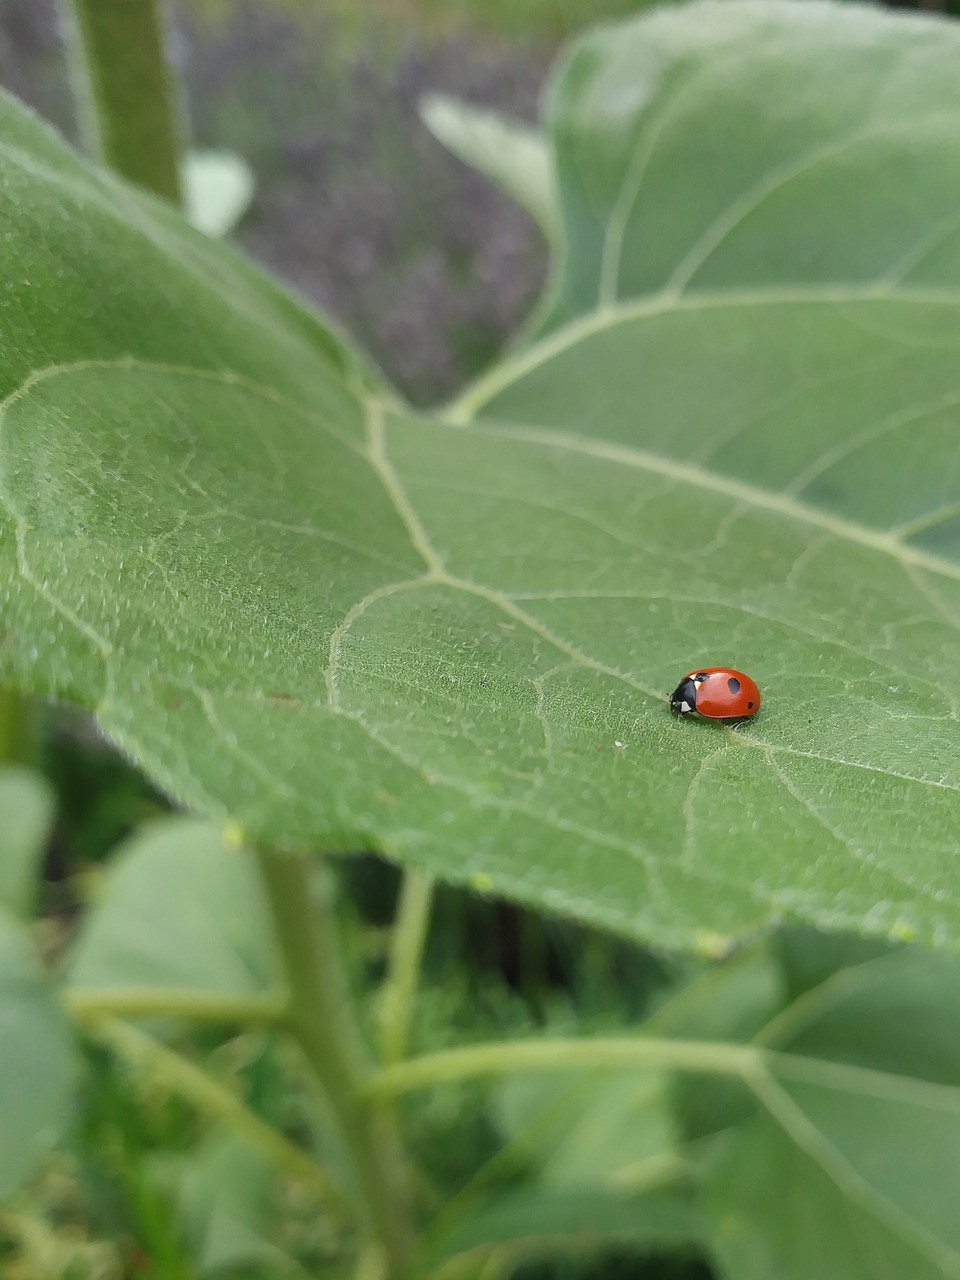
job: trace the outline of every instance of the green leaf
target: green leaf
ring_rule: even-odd
[[[960,1001],[960,968],[954,958],[941,958],[910,949],[902,950],[850,969],[842,970],[789,1006],[763,1033],[762,1041],[774,1049],[839,1064],[886,1072],[896,1077],[913,1078],[933,1084],[960,1088],[960,1025],[943,1013]]]
[[[643,1182],[645,1170],[659,1182],[658,1171],[670,1169],[676,1135],[668,1109],[666,1082],[660,1073],[627,1070],[580,1072],[568,1075],[518,1076],[506,1079],[496,1090],[496,1113],[501,1130],[517,1152],[523,1152],[535,1168],[540,1183],[557,1189],[576,1188]]]
[[[485,174],[525,209],[549,239],[555,238],[558,230],[558,206],[553,169],[553,158],[541,134],[536,130],[502,118],[495,113],[473,107],[444,95],[429,95],[421,105],[421,117],[434,136],[459,158]]]
[[[943,1015],[960,1001],[960,967],[933,957],[903,951],[840,972],[795,1002],[761,1037],[772,1052],[754,1088],[766,1112],[743,1127],[713,1171],[712,1197],[717,1215],[717,1247],[731,1277],[783,1276],[787,1280],[815,1275],[857,1277],[960,1276],[960,1231],[955,1212],[955,1189],[960,1170],[960,1038],[954,1019]]]
[[[132,1012],[141,1007],[148,1012],[153,1001],[184,999],[184,1008],[196,1010],[208,1001],[211,1011],[228,1017],[233,1006],[275,993],[281,980],[269,920],[253,858],[245,851],[226,846],[218,829],[209,824],[178,817],[146,824],[118,849],[94,906],[87,915],[70,957],[68,979],[71,996],[88,1004],[127,1002]]]
[[[253,196],[255,183],[252,171],[241,157],[229,151],[191,151],[186,156],[182,176],[187,217],[192,226],[210,236],[221,237],[230,233],[246,213]]]
[[[783,985],[767,944],[754,946],[711,967],[663,1002],[643,1025],[644,1034],[656,1037],[721,1042],[746,1042],[758,1035],[783,1008],[785,1002]],[[677,1118],[677,1126],[684,1139],[694,1140],[706,1137],[744,1120],[755,1112],[757,1103],[742,1080],[715,1075],[679,1075],[672,1081],[672,1100]]]
[[[442,418],[405,416],[341,341],[222,246],[193,234],[169,212],[90,169],[15,106],[0,106],[3,407],[0,435],[0,565],[5,629],[0,676],[95,707],[103,729],[183,804],[275,844],[304,849],[371,847],[444,876],[664,945],[698,946],[710,954],[786,915],[816,924],[957,946],[960,918],[955,851],[960,819],[960,704],[947,679],[960,621],[960,516],[956,515],[960,240],[960,146],[954,120],[960,29],[939,20],[821,4],[732,3],[684,6],[596,32],[574,51],[551,94],[550,133],[566,232],[540,337],[484,377]],[[664,700],[682,672],[708,661],[750,670],[766,693],[760,717],[739,727],[673,721]]]
[[[22,926],[0,908],[0,1043],[2,1047],[2,1068],[0,1072],[0,1200],[10,1195],[34,1170],[42,1157],[54,1146],[68,1125],[73,1102],[74,1072],[72,1037],[67,1023],[40,968],[30,937]]]
[[[589,1253],[610,1245],[657,1248],[688,1245],[703,1235],[704,1224],[693,1203],[679,1194],[656,1192],[635,1198],[585,1191],[575,1192],[523,1187],[496,1194],[472,1207],[470,1213],[438,1234],[429,1243],[423,1265],[425,1270],[458,1255],[489,1245],[519,1245],[527,1255],[538,1257],[574,1252]]]
[[[715,1265],[722,1280],[810,1280],[811,1276],[831,1280],[938,1280],[960,1274],[954,1261],[937,1248],[929,1251],[891,1226],[885,1206],[864,1206],[838,1189],[837,1181],[766,1118],[761,1117],[752,1123],[716,1166],[712,1201],[717,1220],[713,1245]]]
[[[804,926],[796,925],[781,929],[775,934],[774,945],[789,996],[793,999],[818,986],[840,970],[868,962],[887,954],[896,944],[877,938],[864,938],[848,933],[827,933]]]
[[[39,773],[21,767],[9,766],[0,769],[0,907],[23,918],[29,914],[43,850],[54,815],[54,800],[50,787]]]
[[[952,119],[957,32],[952,25],[914,16],[892,18],[879,9],[814,2],[800,7],[708,0],[694,6],[667,7],[631,22],[598,27],[573,46],[550,89],[546,115],[555,154],[567,254],[559,256],[545,327],[632,299],[658,295],[673,305],[680,297],[806,291],[843,301],[859,286],[875,286],[881,293],[948,292],[960,278],[960,230],[956,218],[958,177],[943,167],[956,148]]]
[[[284,1259],[270,1238],[277,1186],[274,1170],[251,1147],[226,1132],[213,1132],[182,1163],[177,1180],[177,1212],[190,1242],[191,1254],[201,1275],[213,1275],[228,1269],[260,1262],[277,1264],[282,1273]]]

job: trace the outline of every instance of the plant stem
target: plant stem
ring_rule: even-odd
[[[35,765],[39,756],[40,728],[40,711],[37,701],[12,688],[0,687],[0,764],[14,764]]]
[[[162,22],[157,0],[63,0],[74,68],[75,94],[85,145],[94,156],[126,178],[178,205],[181,201],[178,134],[175,120],[174,91],[164,55]]]
[[[414,998],[418,983],[428,926],[434,886],[433,877],[424,872],[414,869],[404,872],[396,918],[392,934],[387,976],[382,992],[380,1050],[380,1060],[385,1067],[401,1060],[406,1054]]]
[[[194,1105],[198,1111],[228,1123],[290,1176],[311,1184],[323,1199],[339,1212],[349,1211],[349,1206],[342,1190],[312,1157],[255,1114],[225,1086],[184,1057],[128,1024],[113,1018],[102,1017],[83,1020],[83,1031],[123,1060],[156,1073],[170,1089]]]
[[[284,1004],[281,998],[268,995],[243,997],[226,996],[216,992],[195,991],[173,987],[134,987],[90,988],[68,986],[63,990],[62,998],[71,1016],[80,1022],[106,1016],[130,1018],[169,1017],[196,1022],[247,1025],[276,1023],[284,1017]]]
[[[422,1056],[380,1070],[366,1083],[369,1096],[388,1098],[425,1087],[487,1075],[528,1072],[594,1069],[606,1067],[630,1067],[683,1071],[700,1074],[737,1076],[748,1080],[762,1070],[763,1051],[749,1045],[636,1037],[583,1040],[559,1038],[472,1045]]]
[[[362,1095],[369,1074],[339,955],[329,879],[325,879],[322,893],[315,892],[310,863],[305,857],[261,850],[258,856],[286,976],[289,997],[287,1022],[327,1099],[346,1150],[351,1158],[362,1217],[371,1242],[380,1252],[383,1277],[394,1280],[403,1272],[412,1247],[412,1232],[409,1220],[407,1182],[400,1148],[387,1115]]]

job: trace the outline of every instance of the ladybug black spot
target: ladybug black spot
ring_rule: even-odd
[[[734,695],[740,692],[741,686],[740,681],[734,677],[729,677],[727,680],[727,686],[730,693]],[[748,705],[752,706],[752,702]]]
[[[748,701],[748,710],[751,710],[754,706],[754,702],[752,701]]]

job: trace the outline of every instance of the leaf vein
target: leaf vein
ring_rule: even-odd
[[[945,1247],[896,1205],[865,1180],[821,1131],[817,1129],[798,1105],[775,1079],[765,1071],[761,1073],[752,1073],[746,1082],[763,1106],[790,1139],[816,1163],[846,1197],[864,1207],[912,1247],[921,1250],[937,1265],[955,1274],[959,1255]]]
[[[484,424],[484,434],[491,434],[617,463],[686,483],[694,487],[736,500],[796,522],[813,526],[834,534],[841,539],[882,553],[898,561],[923,567],[941,576],[960,580],[960,566],[902,542],[888,532],[871,528],[800,502],[785,493],[768,491],[724,475],[705,471],[698,466],[627,446],[544,429],[501,424]]]
[[[858,287],[850,286],[757,290],[728,290],[676,295],[660,292],[596,309],[577,318],[504,360],[472,383],[441,411],[440,417],[452,425],[464,426],[490,401],[514,384],[583,341],[620,325],[673,313],[701,313],[734,309],[821,305],[833,307],[857,303],[960,307],[960,290],[903,289],[895,290],[884,289],[879,283]]]

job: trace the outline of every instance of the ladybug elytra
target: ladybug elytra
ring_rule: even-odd
[[[678,716],[694,714],[713,719],[741,719],[755,715],[761,704],[761,696],[757,684],[744,673],[724,667],[705,667],[686,673],[670,697],[670,708]]]

